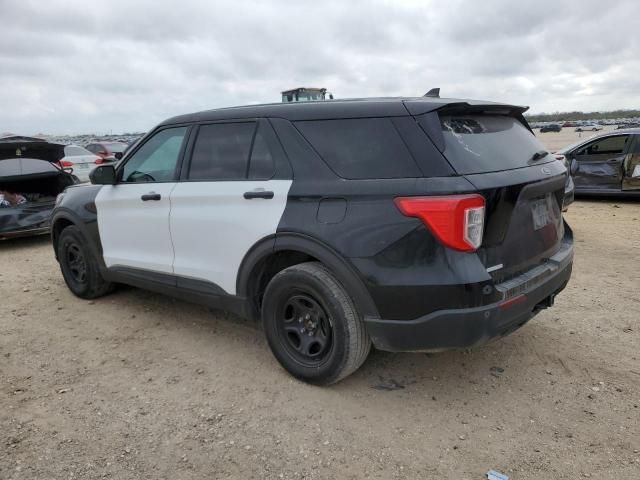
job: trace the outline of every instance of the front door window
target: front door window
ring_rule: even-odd
[[[176,168],[183,141],[188,127],[178,127],[161,130],[142,145],[127,161],[122,170],[121,181],[125,183],[156,182],[170,182],[175,180]]]

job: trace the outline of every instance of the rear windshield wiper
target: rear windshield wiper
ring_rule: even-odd
[[[549,154],[549,152],[544,150],[541,150],[535,153],[534,153],[530,160],[530,162],[534,162],[541,159],[545,157]]]

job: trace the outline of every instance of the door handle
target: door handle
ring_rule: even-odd
[[[244,193],[244,195],[243,195],[245,199],[253,199],[258,198],[267,199],[271,199],[275,196],[273,191],[259,190],[252,190],[254,191],[249,191]]]
[[[153,192],[149,192],[151,193],[141,195],[141,200],[143,201],[157,201],[161,200],[161,194]]]

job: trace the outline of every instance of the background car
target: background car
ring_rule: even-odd
[[[85,147],[87,150],[101,157],[106,161],[115,161],[121,159],[128,145],[122,142],[95,142],[89,144]]]
[[[566,147],[556,152],[556,158],[561,155],[565,157],[570,166],[570,170],[575,186],[575,194],[585,194],[620,195],[625,196],[640,195],[640,128],[621,131],[606,132]]]
[[[14,136],[9,138],[0,138],[0,194],[2,198],[0,205],[0,238],[23,236],[47,233],[49,228],[49,220],[58,195],[68,186],[75,184],[77,180],[71,172],[61,167],[59,161],[64,157],[64,145],[52,143],[36,138]]]
[[[549,132],[559,132],[563,129],[562,128],[559,124],[552,124],[550,125],[546,125],[540,128],[540,132],[542,133]]]
[[[591,131],[598,131],[603,129],[603,127],[599,125],[593,124],[582,124],[584,125],[577,126],[575,130],[576,132]]]
[[[64,157],[60,161],[60,165],[64,168],[72,168],[74,174],[81,182],[85,182],[89,181],[89,172],[97,165],[104,163],[104,159],[80,146],[74,145],[68,145],[64,147]]]

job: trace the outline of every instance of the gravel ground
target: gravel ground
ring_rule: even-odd
[[[392,354],[375,351],[357,373],[331,388],[312,387],[291,379],[276,363],[259,328],[232,316],[132,288],[122,288],[111,295],[90,303],[73,297],[64,285],[46,237],[0,242],[0,479],[105,478],[121,479],[302,478],[413,478],[482,479],[491,467],[515,479],[640,478],[640,259],[640,206],[639,202],[577,201],[566,215],[577,239],[574,277],[554,306],[508,337],[471,351],[436,354]]]

